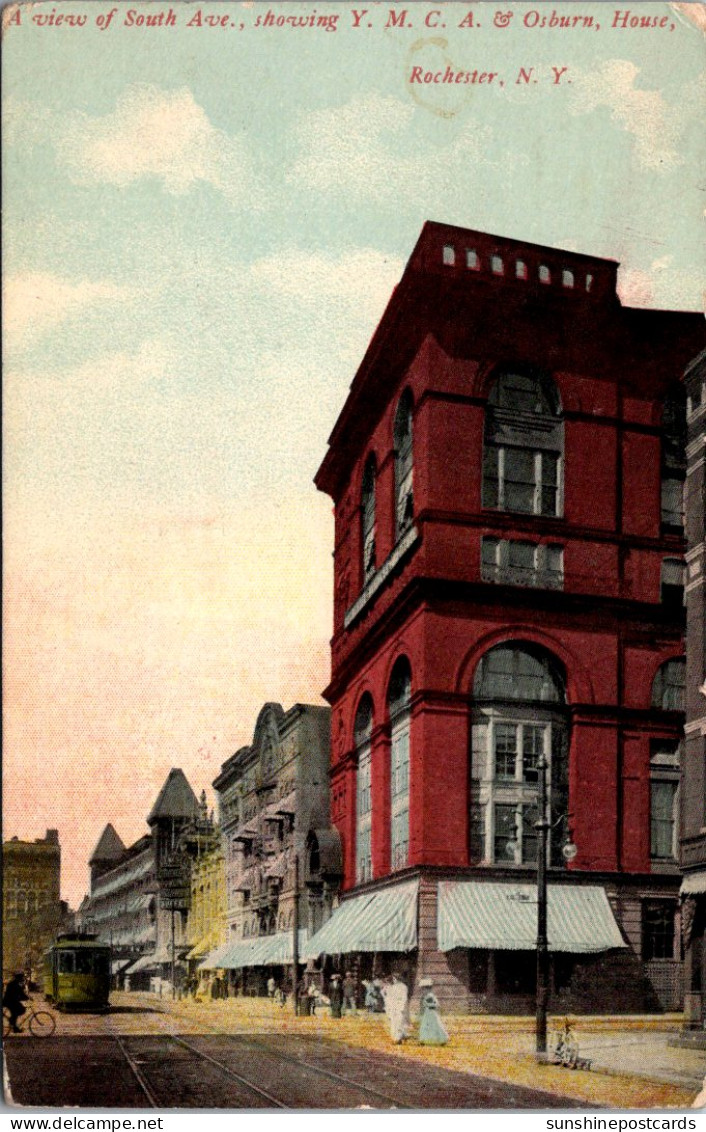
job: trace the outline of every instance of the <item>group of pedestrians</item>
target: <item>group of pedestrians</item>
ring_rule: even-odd
[[[408,987],[398,974],[394,973],[384,980],[374,979],[363,982],[363,1006],[367,1013],[385,1012],[389,1025],[391,1038],[395,1044],[400,1044],[409,1037],[412,1029],[410,1016]],[[313,980],[308,985],[303,982],[299,990],[298,1012],[302,1015],[314,1016],[321,1007],[328,1007],[332,1018],[339,1019],[345,1014],[357,1014],[360,998],[358,984],[352,973],[348,970],[343,978],[337,972],[331,976],[328,986],[328,995],[324,995]],[[419,985],[421,991],[419,1025],[419,1041],[423,1044],[442,1045],[448,1043],[448,1034],[440,1018],[439,1003],[433,989],[433,981],[429,978],[422,978]],[[273,996],[268,984],[268,992]]]

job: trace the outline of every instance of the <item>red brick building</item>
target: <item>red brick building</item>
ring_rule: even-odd
[[[549,831],[549,929],[554,1003],[675,1009],[680,999],[677,843],[679,752],[683,723],[683,369],[703,343],[701,315],[624,308],[615,293],[618,263],[427,222],[354,380],[315,482],[335,503],[335,599],[331,682],[325,694],[332,707],[331,814],[343,843],[344,901],[367,898],[368,915],[383,925],[384,948],[330,925],[326,951],[356,952],[361,973],[401,963],[409,979],[430,974],[445,1002],[476,1009],[525,1008],[533,992],[539,774],[546,765]]]

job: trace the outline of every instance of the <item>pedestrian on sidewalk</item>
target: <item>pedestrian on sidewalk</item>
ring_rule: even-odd
[[[356,981],[351,971],[347,971],[342,985],[343,997],[343,1011],[347,1013],[349,1012],[355,1014],[357,1009],[357,988]]]
[[[393,973],[382,987],[382,994],[389,1023],[391,1036],[394,1043],[399,1044],[408,1037],[410,1027],[409,1012],[409,1001],[408,988],[395,972]]]
[[[433,991],[433,982],[431,978],[423,978],[419,985],[422,992],[420,1007],[419,1040],[421,1044],[430,1045],[445,1045],[448,1041],[448,1034],[440,1019],[439,1008],[439,1003]]]
[[[331,1017],[340,1019],[342,1015],[343,997],[343,992],[340,975],[333,973],[329,986],[329,994],[331,1013]]]

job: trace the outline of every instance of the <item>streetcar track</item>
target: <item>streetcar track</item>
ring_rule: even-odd
[[[273,1107],[289,1109],[288,1105],[273,1096],[219,1061],[190,1044],[180,1037],[174,1034],[169,1035],[174,1042],[183,1046],[204,1060],[211,1063],[227,1075],[232,1077],[264,1099],[270,1102]]]
[[[142,1091],[148,1100],[151,1107],[157,1109],[163,1107],[153,1093],[138,1066],[128,1051],[120,1035],[113,1033],[113,1038],[126,1060]]]
[[[261,1051],[274,1060],[288,1063],[323,1078],[327,1078],[353,1092],[376,1099],[378,1109],[381,1101],[397,1110],[413,1111],[418,1106],[406,1104],[372,1086],[272,1047],[258,1039],[261,1035],[251,1032],[224,1033],[222,1029],[194,1017],[188,1022],[196,1031],[194,1038],[220,1038],[237,1048],[249,1047]],[[177,1019],[168,1011],[159,1011],[155,1019],[162,1036],[187,1049],[193,1055],[212,1065],[225,1075],[232,1078],[265,1101],[271,1107],[292,1111],[292,1106],[288,1105],[209,1054],[202,1051],[175,1032]],[[142,1089],[150,1100],[152,1107],[160,1107],[159,1102],[154,1100],[144,1077],[128,1053],[119,1035],[113,1029],[113,1034]],[[127,1041],[142,1041],[161,1037],[158,1033],[153,1035],[143,1034],[122,1034]],[[359,1065],[366,1060],[363,1051],[350,1048],[349,1053]],[[530,1092],[542,1093],[556,1101],[557,1095],[542,1089],[530,1089]],[[481,1078],[486,1083],[499,1084],[496,1080]]]
[[[389,1103],[394,1107],[400,1109],[409,1109],[409,1106],[400,1103],[395,1099],[369,1086],[358,1082],[353,1079],[315,1065],[311,1063],[265,1046],[255,1039],[249,1038],[248,1044],[267,1051],[267,1053],[285,1061],[304,1067],[321,1075],[340,1082],[357,1090],[379,1098]]]

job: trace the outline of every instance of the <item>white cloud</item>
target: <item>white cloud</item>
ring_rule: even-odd
[[[680,131],[680,116],[670,111],[660,91],[640,89],[635,85],[641,70],[629,60],[614,59],[603,62],[595,71],[574,74],[571,97],[571,112],[579,116],[605,106],[610,112],[612,119],[635,137],[635,159],[643,168],[666,172],[683,162],[676,147]]]
[[[387,256],[374,248],[362,248],[343,253],[339,258],[294,249],[253,262],[249,274],[254,283],[278,296],[294,299],[306,306],[339,307],[342,303],[347,310],[346,321],[350,319],[351,303],[357,319],[365,318],[369,312],[380,314],[402,272],[403,263],[400,258]]]
[[[3,316],[8,349],[15,348],[53,328],[84,310],[102,303],[111,304],[128,302],[134,299],[136,292],[133,288],[118,285],[108,280],[91,281],[86,279],[74,281],[45,272],[28,272],[7,277],[3,290]]]
[[[316,111],[301,120],[297,129],[300,154],[288,176],[289,181],[304,183],[318,191],[338,191],[377,199],[430,199],[448,191],[458,179],[469,175],[475,165],[488,163],[488,142],[492,132],[488,127],[479,127],[475,122],[465,123],[456,137],[443,151],[443,158],[434,147],[424,143],[412,128],[416,115],[422,113],[412,102],[403,102],[396,98],[373,95],[366,97],[356,97],[345,105]]]
[[[74,180],[82,184],[108,183],[123,187],[142,178],[154,178],[162,182],[167,192],[182,196],[199,181],[209,183],[232,199],[245,195],[251,177],[248,158],[242,143],[215,127],[187,87],[169,92],[150,85],[131,86],[118,100],[114,111],[102,117],[75,114],[65,124],[55,141],[59,159],[65,164]]]

